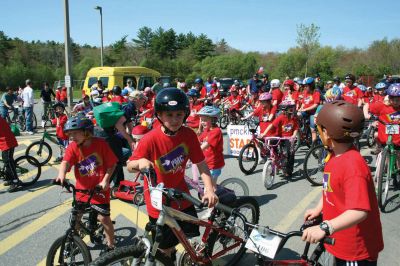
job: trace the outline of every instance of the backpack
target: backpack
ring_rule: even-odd
[[[121,107],[119,103],[115,102],[107,102],[109,103],[104,103],[93,108],[94,117],[95,117],[97,125],[102,128],[106,128],[113,127],[117,122],[120,117],[124,115],[124,113],[121,109]]]

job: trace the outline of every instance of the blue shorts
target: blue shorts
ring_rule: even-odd
[[[213,180],[217,180],[217,178],[221,175],[222,171],[222,168],[218,168],[220,169],[216,169],[210,170],[211,176],[213,179]]]
[[[316,127],[315,123],[314,122],[314,114],[312,115],[308,114],[310,113],[305,112],[301,112],[301,114],[303,118],[307,118],[307,117],[309,118],[310,128],[313,130],[311,131],[315,131]]]
[[[69,140],[62,140],[62,139],[57,137],[57,138],[59,145],[64,146],[62,147],[67,148],[68,144],[69,144]]]

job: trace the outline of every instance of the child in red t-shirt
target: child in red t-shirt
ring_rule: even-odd
[[[99,193],[95,193],[91,200],[91,204],[96,206],[96,210],[98,213],[98,219],[104,226],[107,244],[107,250],[114,249],[114,230],[112,222],[110,218],[110,191],[109,182],[116,165],[117,159],[113,152],[105,140],[93,136],[93,124],[91,120],[82,116],[76,116],[70,118],[65,125],[64,132],[70,137],[71,142],[68,146],[59,170],[57,181],[62,183],[65,179],[67,173],[74,165],[74,173],[76,180],[76,188],[80,190],[93,190],[98,184],[103,190]],[[77,192],[76,197],[78,201],[86,202],[89,196],[81,192]]]
[[[150,168],[154,168],[157,175],[157,183],[164,183],[164,187],[178,189],[189,194],[189,189],[184,179],[186,164],[189,159],[192,163],[197,165],[205,187],[204,191],[203,202],[208,202],[208,206],[212,207],[216,204],[218,199],[214,191],[215,187],[214,185],[196,134],[189,128],[182,125],[189,114],[189,101],[186,95],[182,90],[175,88],[165,88],[157,94],[155,102],[155,111],[157,119],[160,121],[161,126],[155,127],[140,140],[139,144],[129,159],[127,167],[129,172],[133,172],[142,171]],[[168,226],[163,226],[163,238],[159,246],[167,256],[173,257],[175,252],[175,247],[179,242]],[[148,186],[147,179],[144,182],[144,193],[147,210],[149,217],[151,223],[155,224],[159,215],[159,211],[152,206]],[[175,209],[180,209],[184,212],[193,216],[197,215],[194,206],[188,201],[183,200],[179,202],[171,201],[171,207]],[[199,231],[198,226],[182,222],[181,226],[186,235],[194,236],[199,235]],[[158,184],[151,184],[154,186]]]
[[[243,98],[239,95],[237,87],[234,85],[233,84],[230,90],[231,95],[227,98],[225,99],[223,103],[227,103],[229,104],[229,108],[230,116],[233,118],[241,118],[242,116],[242,114],[240,112],[242,105]]]
[[[13,157],[14,153],[14,150],[18,145],[17,141],[8,124],[5,119],[0,116],[0,149],[2,152],[2,159],[5,166],[6,176],[4,185],[9,186],[8,191],[11,192],[15,192],[18,188],[18,182],[15,162]]]
[[[282,91],[280,89],[281,82],[277,79],[272,79],[270,83],[271,87],[271,91],[270,92],[272,96],[272,105],[275,106],[279,106],[282,101],[283,95]]]
[[[53,105],[54,110],[55,108],[56,118],[52,119],[51,121],[53,125],[56,125],[56,134],[60,147],[60,154],[55,160],[56,163],[61,162],[62,160],[65,148],[68,146],[68,137],[64,132],[64,126],[68,119],[67,115],[64,113],[65,109],[65,107],[63,103],[59,102]]]
[[[217,125],[220,113],[220,109],[212,106],[205,106],[197,113],[200,117],[203,131],[200,133],[199,140],[201,144],[201,148],[205,156],[207,165],[210,170],[211,176],[216,184],[218,178],[221,174],[223,166],[225,165],[223,151],[223,137],[221,129]]]
[[[324,221],[319,225],[308,228],[304,230],[302,239],[311,243],[316,243],[328,235],[335,239],[335,245],[325,245],[326,250],[335,257],[336,265],[377,265],[378,254],[383,248],[382,230],[374,185],[369,168],[361,154],[353,146],[353,139],[360,136],[363,128],[364,116],[361,110],[355,105],[342,101],[336,101],[325,104],[319,113],[316,121],[322,142],[331,153],[325,165],[323,180],[323,195],[316,208],[305,211],[305,220],[314,219],[322,213]]]
[[[194,130],[197,133],[200,125],[200,118],[197,114],[198,111],[204,106],[204,102],[198,100],[200,96],[200,92],[196,89],[190,89],[188,93],[187,94],[188,99],[189,97],[190,107],[190,114],[187,118],[186,122],[187,126]]]

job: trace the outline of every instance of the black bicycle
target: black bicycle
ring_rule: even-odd
[[[16,170],[18,182],[18,185],[24,187],[32,185],[37,182],[41,175],[41,166],[38,160],[31,156],[24,155],[15,159]],[[6,180],[10,178],[8,178],[6,169],[3,161],[0,159],[0,179]]]
[[[101,187],[97,187],[92,190],[84,190],[76,189],[74,185],[66,181],[62,184],[53,181],[53,184],[61,185],[67,189],[73,196],[72,208],[69,223],[70,221],[70,226],[64,235],[58,238],[51,246],[48,253],[46,261],[46,266],[59,265],[87,265],[92,261],[91,254],[86,244],[82,239],[84,236],[89,235],[92,243],[96,245],[102,245],[104,238],[104,227],[97,219],[98,212],[92,208],[90,202],[93,196],[96,194],[100,195]],[[76,198],[76,192],[80,192],[89,195],[88,199],[86,202],[78,204]],[[82,220],[78,218],[83,213]]]

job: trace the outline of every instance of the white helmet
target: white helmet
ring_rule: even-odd
[[[94,90],[89,94],[94,98],[99,96],[99,92],[97,90]]]
[[[271,88],[279,88],[281,84],[279,80],[280,79],[275,79],[271,80],[270,84]]]

